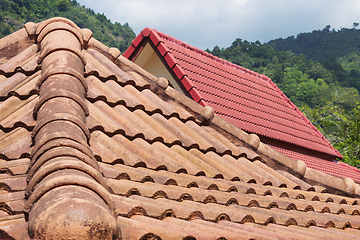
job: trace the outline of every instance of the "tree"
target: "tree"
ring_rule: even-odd
[[[65,11],[69,10],[70,6],[71,5],[69,0],[57,0],[56,4],[57,10],[61,12],[65,12]]]
[[[97,14],[92,10],[81,5],[74,0],[0,0],[0,38],[1,38],[23,27],[24,22],[39,22],[55,16],[67,18],[71,20],[81,28],[88,28],[92,30],[97,39],[109,47],[119,47],[121,52],[125,51],[135,37],[135,34],[126,22],[123,26],[117,22],[116,26],[102,14]]]
[[[356,29],[359,25],[359,23],[355,22],[353,24],[353,28]]]
[[[242,39],[238,38],[232,43],[232,47],[235,47],[243,45],[242,44]]]
[[[332,97],[330,101],[328,101],[321,107],[310,108],[309,106],[303,105],[300,109],[305,115],[326,137],[333,145],[342,154],[344,158],[342,161],[356,167],[360,168],[360,111],[359,94],[357,90],[353,88],[341,88],[337,87],[334,92],[335,93]]]
[[[329,33],[330,31],[331,26],[329,25],[327,25],[323,30],[323,32]]]

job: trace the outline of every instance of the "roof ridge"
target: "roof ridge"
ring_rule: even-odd
[[[151,31],[154,31],[159,35],[164,38],[192,51],[193,51],[214,61],[229,67],[233,67],[234,69],[242,71],[242,72],[250,74],[254,76],[267,82],[272,82],[270,78],[265,75],[258,73],[246,68],[228,61],[224,59],[218,57],[203,50],[196,47],[190,45],[166,34],[154,29],[151,29]]]
[[[41,65],[42,74],[37,83],[40,96],[33,109],[33,118],[37,121],[32,131],[31,136],[34,144],[31,153],[31,160],[27,176],[27,186],[25,192],[26,203],[24,209],[28,224],[28,230],[30,238],[41,238],[44,234],[51,238],[65,237],[84,239],[84,234],[89,237],[96,236],[100,238],[115,238],[119,235],[119,231],[114,214],[115,206],[110,196],[110,189],[101,173],[97,161],[90,148],[89,143],[90,133],[85,120],[90,111],[84,99],[88,89],[87,84],[84,80],[84,66],[86,62],[82,52],[84,44],[83,32],[71,21],[65,18],[51,18],[37,24],[27,22],[26,27],[34,30],[40,53],[36,63]],[[89,222],[96,215],[102,216]],[[54,208],[60,212],[54,213]],[[55,213],[57,218],[52,218]],[[94,228],[99,230],[88,230]]]

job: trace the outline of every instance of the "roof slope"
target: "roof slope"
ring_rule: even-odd
[[[104,210],[114,204],[114,215],[121,234],[113,238],[132,239],[310,239],[359,239],[360,215],[360,187],[351,180],[337,178],[309,169],[300,161],[294,161],[261,143],[256,135],[249,135],[215,114],[212,108],[201,106],[170,87],[165,79],[153,76],[122,56],[118,50],[108,48],[92,38],[88,30],[77,30],[70,20],[56,18],[37,25],[29,24],[25,28],[11,35],[12,39],[25,40],[28,31],[31,44],[18,47],[13,57],[6,54],[0,67],[0,181],[1,187],[0,238],[27,239],[35,237],[31,231],[33,208],[38,212],[41,220],[46,213],[54,217],[63,216],[63,210],[55,211],[56,207],[51,201],[41,205],[51,195],[58,194],[60,201],[66,196],[81,202],[86,200]],[[60,49],[57,41],[48,41],[50,36],[66,40],[74,38],[60,38],[69,32],[83,42],[83,49],[76,54],[85,66],[82,85],[86,91],[86,98],[82,100],[68,92],[59,89],[67,85],[65,79],[75,77],[81,80],[81,69],[73,71],[75,64],[61,70],[63,53],[73,55],[76,50],[64,45]],[[45,123],[41,113],[49,104],[67,103],[84,112],[86,127],[68,113],[51,113],[51,108],[46,112],[59,117]],[[67,128],[82,132],[89,137],[88,145],[80,146],[82,135],[64,134]],[[38,46],[34,41],[44,35],[36,33],[39,28],[49,25],[49,32]],[[48,155],[53,156],[31,177],[34,167]],[[86,213],[95,218],[81,208],[75,208],[67,216],[70,222],[72,214]],[[76,185],[68,181],[57,182],[63,175],[78,181]],[[44,49],[52,44],[55,48],[42,60]],[[59,62],[54,65],[46,65],[51,57],[59,58]],[[48,128],[55,130],[39,139],[38,136]],[[30,200],[35,202],[28,215],[27,210]],[[2,38],[0,45],[9,47]],[[47,238],[37,232],[36,238]],[[57,82],[60,73],[64,81]],[[61,111],[60,105],[56,105],[56,111]],[[80,129],[71,127],[74,122]],[[40,192],[39,198],[32,197]],[[69,106],[63,109],[73,111]],[[92,162],[92,155],[98,162]],[[101,177],[96,171],[98,165]]]
[[[316,128],[268,77],[257,73],[212,55],[202,50],[198,49],[165,34],[152,29],[146,28],[137,36],[124,54],[129,59],[134,60],[140,52],[145,42],[150,42],[162,58],[167,66],[181,82],[193,99],[201,104],[213,107],[217,114],[245,131],[292,144],[336,157],[342,158],[342,156]]]
[[[354,180],[355,182],[360,183],[360,169],[350,166],[350,165],[340,161],[330,161],[322,159],[321,157],[313,156],[310,154],[306,155],[301,153],[285,149],[270,145],[273,148],[289,157],[293,159],[300,159],[306,163],[307,167],[321,171],[334,176],[341,177],[348,177]]]

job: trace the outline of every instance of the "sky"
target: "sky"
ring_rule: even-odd
[[[102,13],[113,22],[128,23],[137,36],[146,27],[155,29],[198,48],[203,49],[209,48],[211,51],[216,45],[221,48],[225,48],[238,38],[252,42],[259,41],[263,43],[279,38],[285,38],[292,35],[296,37],[297,34],[322,29],[329,25],[336,30],[342,28],[352,28],[354,22],[360,22],[360,0],[176,0],[77,0],[80,4],[92,9],[97,13]]]

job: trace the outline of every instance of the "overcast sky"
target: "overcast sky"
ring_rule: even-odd
[[[237,38],[253,42],[257,40],[263,43],[278,38],[283,38],[300,33],[321,29],[328,25],[337,30],[341,27],[351,28],[354,22],[360,22],[360,0],[176,0],[77,0],[80,4],[92,9],[97,13],[104,13],[113,23],[118,22],[122,24],[127,22],[137,36],[145,27],[152,28],[167,34],[196,47],[202,49],[208,48],[212,50],[214,46],[227,47]]]

